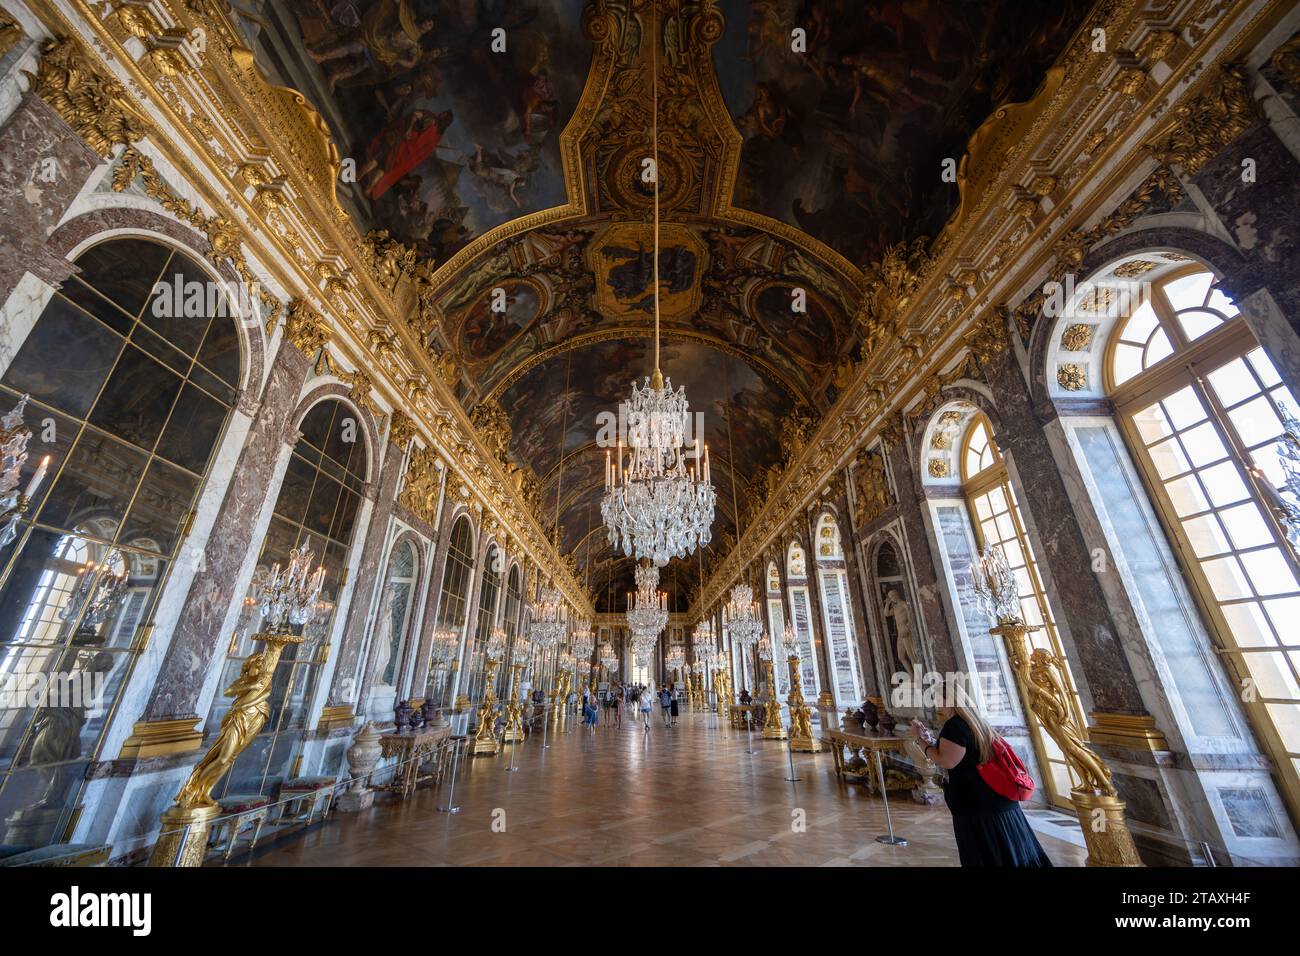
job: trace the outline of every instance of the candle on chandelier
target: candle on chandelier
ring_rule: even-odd
[[[42,482],[47,472],[50,461],[50,456],[46,455],[42,460],[33,474],[24,493],[24,497],[31,498]]]
[[[703,480],[708,484],[710,477],[710,470],[708,446],[706,442],[704,449],[703,474]]]

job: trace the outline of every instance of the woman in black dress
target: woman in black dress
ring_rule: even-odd
[[[940,716],[946,718],[936,742],[929,738],[929,732],[917,720],[912,723],[914,735],[923,742],[926,756],[934,763],[948,772],[944,789],[945,801],[951,813],[961,866],[966,867],[1048,867],[1053,866],[1029,825],[1018,803],[994,791],[981,776],[977,766],[991,758],[994,733],[983,718],[973,707],[959,706],[941,709]]]

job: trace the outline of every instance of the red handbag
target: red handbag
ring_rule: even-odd
[[[994,737],[992,744],[993,755],[988,762],[978,765],[978,770],[982,778],[989,787],[1005,798],[1019,802],[1026,801],[1034,792],[1034,783],[1026,768],[1014,750],[1000,737]]]

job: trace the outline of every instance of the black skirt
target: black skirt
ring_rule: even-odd
[[[679,713],[678,701],[674,698],[670,704],[670,716],[677,717]]]
[[[961,867],[1049,867],[1053,865],[1042,848],[1019,806],[1015,805],[1009,809],[1001,812],[952,814]]]

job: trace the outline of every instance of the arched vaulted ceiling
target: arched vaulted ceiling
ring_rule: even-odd
[[[1085,0],[873,0],[382,0],[323,3],[295,0],[270,10],[232,1],[266,68],[309,96],[355,157],[358,175],[345,196],[359,221],[411,246],[438,265],[428,347],[459,382],[458,393],[480,427],[489,432],[548,527],[559,517],[558,540],[598,599],[630,590],[632,562],[611,549],[600,523],[604,451],[597,443],[601,420],[651,368],[651,193],[639,175],[650,149],[652,61],[659,61],[663,369],[702,416],[719,500],[712,545],[704,555],[671,564],[661,577],[682,610],[707,565],[736,539],[750,498],[833,400],[861,346],[855,319],[865,283],[862,268],[889,247],[938,234],[961,202],[958,187],[939,176],[992,111],[1030,96],[1091,5]],[[806,51],[791,49],[795,27],[804,30]]]

